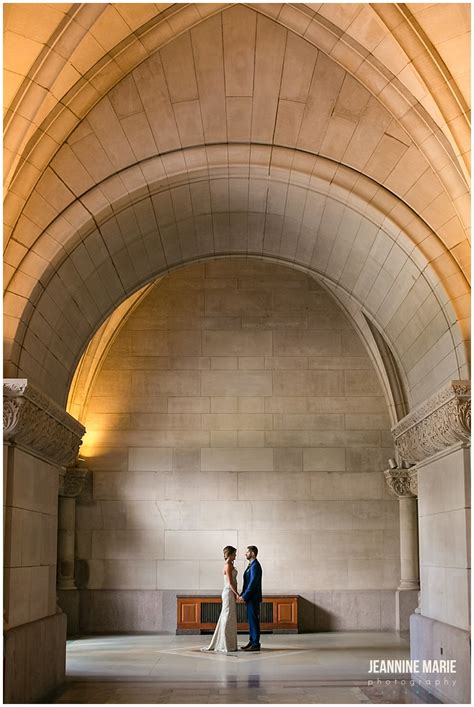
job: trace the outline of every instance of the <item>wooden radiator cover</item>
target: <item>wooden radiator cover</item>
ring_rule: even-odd
[[[177,633],[195,633],[214,630],[218,620],[222,604],[221,596],[207,596],[177,595]],[[262,631],[270,631],[290,633],[298,632],[298,596],[276,595],[274,596],[264,596],[260,606],[260,626]],[[237,614],[238,630],[247,632],[248,628],[245,604],[237,603]]]

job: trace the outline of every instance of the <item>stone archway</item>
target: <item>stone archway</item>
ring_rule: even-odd
[[[361,175],[333,163],[296,152],[255,146],[251,149],[193,150],[145,161],[139,174],[133,167],[108,180],[84,197],[84,204],[74,204],[52,223],[24,259],[6,294],[6,309],[12,313],[5,336],[11,337],[8,373],[26,375],[42,387],[55,386],[47,392],[64,403],[71,375],[86,342],[109,313],[130,293],[158,275],[184,262],[214,255],[246,254],[271,257],[315,273],[320,276],[353,317],[359,317],[361,329],[368,329],[358,314],[364,311],[385,335],[403,376],[407,376],[407,393],[415,404],[438,387],[436,363],[443,360],[442,381],[446,375],[446,355],[451,356],[451,378],[462,378],[466,369],[466,345],[462,338],[466,304],[465,281],[450,275],[455,263],[434,234],[409,209]],[[411,343],[407,321],[412,323],[414,349],[404,363],[402,351],[409,351]],[[418,369],[430,358],[430,375],[420,381]],[[41,275],[35,275],[40,263],[48,263]],[[103,195],[112,189],[113,200],[109,202]],[[194,168],[182,172],[186,159]],[[396,344],[403,326],[405,340]],[[63,287],[69,292],[65,301]]]
[[[210,5],[162,6],[114,4],[103,6],[34,6],[26,18],[20,5],[6,8],[6,229],[4,318],[7,428],[6,613],[8,696],[19,701],[36,698],[61,679],[65,619],[55,612],[54,532],[57,487],[76,452],[84,429],[64,410],[76,366],[101,326],[104,337],[86,352],[94,363],[100,355],[119,308],[151,283],[186,264],[224,257],[254,257],[289,266],[319,280],[348,315],[366,344],[385,394],[400,464],[387,476],[405,505],[418,474],[422,590],[420,615],[413,618],[413,652],[421,645],[436,658],[441,645],[452,645],[452,655],[466,661],[469,624],[467,613],[467,467],[469,314],[469,262],[468,111],[466,63],[459,60],[459,49],[466,45],[468,22],[462,5],[407,6],[383,5]],[[50,631],[37,684],[22,685],[12,668],[11,655],[21,655],[26,666],[45,627]],[[449,551],[457,559],[454,569],[439,541],[449,526]],[[19,536],[44,538],[39,543],[18,552]],[[69,474],[66,496],[82,474]],[[467,698],[462,683],[453,699]],[[29,587],[22,599],[16,587]]]
[[[382,472],[393,452],[388,408],[374,365],[349,319],[321,283],[299,270],[265,259],[235,257],[209,260],[180,267],[149,288],[113,333],[95,375],[88,370],[86,380],[94,380],[91,392],[75,387],[78,400],[88,399],[81,418],[87,430],[81,454],[93,476],[93,496],[77,506],[77,579],[86,622],[81,631],[142,630],[122,606],[124,589],[142,605],[153,605],[174,603],[176,593],[219,589],[220,575],[211,573],[223,542],[245,547],[253,539],[265,560],[266,592],[301,593],[314,613],[334,602],[331,624],[325,625],[318,619],[319,631],[345,626],[350,629],[395,628],[394,593],[400,581],[398,503],[389,497]],[[175,631],[173,616],[154,616],[155,630]],[[311,556],[315,576],[302,576],[301,561]],[[105,616],[101,596],[105,590],[111,612]],[[336,610],[341,601],[343,606],[357,604],[357,611]],[[286,544],[295,549],[287,558],[280,557]],[[326,547],[333,547],[334,556],[323,555]],[[360,612],[366,623],[353,623]],[[315,630],[312,622],[300,628]],[[60,593],[70,604],[71,594]]]

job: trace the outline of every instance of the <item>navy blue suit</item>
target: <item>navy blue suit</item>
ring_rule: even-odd
[[[260,603],[262,600],[262,589],[261,585],[262,575],[262,569],[260,563],[255,558],[244,572],[243,583],[242,597],[246,603],[247,611],[247,616],[249,625],[250,643],[255,646],[260,646]]]

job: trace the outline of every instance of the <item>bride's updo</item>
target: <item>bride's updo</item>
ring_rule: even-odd
[[[230,559],[228,558],[233,554],[237,552],[236,548],[235,548],[232,546],[226,546],[223,549],[224,560]]]

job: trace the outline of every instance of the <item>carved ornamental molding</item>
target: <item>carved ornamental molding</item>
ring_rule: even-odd
[[[25,379],[5,379],[3,387],[4,396],[3,403],[3,414],[4,438],[46,458],[50,461],[61,466],[69,466],[75,463],[85,430],[85,428],[62,408],[34,387]]]
[[[452,381],[445,387],[416,408],[391,429],[395,445],[401,458],[411,464],[415,464],[457,443],[470,441],[471,415],[470,381]]]
[[[87,469],[85,468],[72,467],[67,469],[64,475],[60,474],[59,489],[59,495],[63,497],[72,498],[78,498],[82,492],[89,473]]]
[[[410,490],[413,495],[414,496],[418,496],[418,470],[415,468],[413,468],[408,471],[409,477],[409,482]]]
[[[390,469],[384,472],[387,485],[391,494],[399,498],[411,498],[416,497],[418,493],[417,480],[417,469]]]

